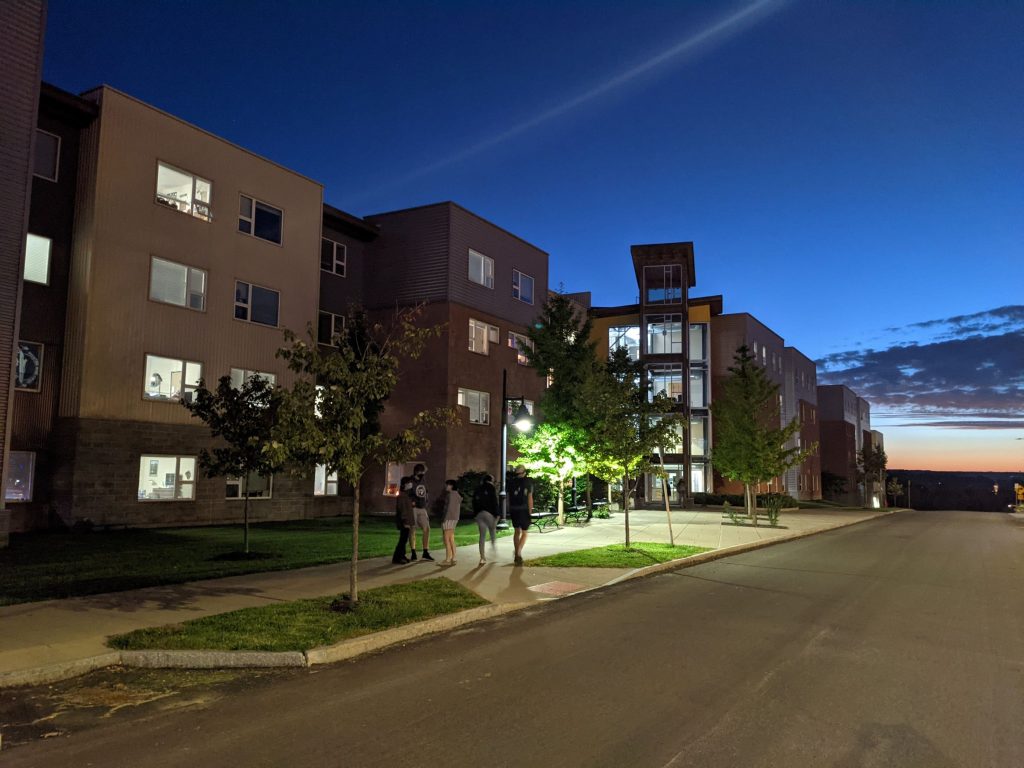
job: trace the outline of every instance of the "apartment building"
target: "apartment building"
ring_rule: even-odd
[[[675,445],[666,447],[665,466],[674,490],[680,478],[689,478],[690,493],[707,491],[709,476],[707,457],[710,432],[710,390],[708,378],[710,360],[709,329],[712,315],[721,311],[721,297],[690,299],[688,289],[696,285],[693,244],[688,242],[631,246],[631,255],[640,299],[636,304],[613,307],[591,307],[592,336],[598,356],[605,358],[617,348],[625,348],[632,359],[641,361],[653,392],[664,392],[676,401],[678,411],[686,414],[689,425],[688,439],[682,435]],[[660,476],[647,475],[638,488],[638,504],[662,505],[665,491]]]
[[[788,346],[784,348],[783,372],[784,376],[782,420],[785,425],[795,418],[799,419],[800,429],[787,447],[803,448],[820,443],[820,438],[817,409],[817,378],[815,362],[794,347]],[[799,465],[793,467],[784,474],[785,493],[798,500],[813,500],[821,498],[821,464],[820,451],[816,450]]]
[[[276,356],[283,328],[301,329],[317,320],[321,253],[322,187],[314,182],[113,89],[104,86],[81,97],[95,106],[98,115],[81,130],[68,280],[64,345],[60,358],[58,415],[49,439],[50,486],[39,494],[48,497],[50,511],[67,523],[86,518],[97,524],[134,526],[235,521],[244,494],[257,501],[250,507],[254,519],[307,516],[315,500],[300,477],[205,479],[196,459],[198,450],[210,444],[209,432],[181,406],[202,380],[212,384],[223,375],[241,381],[255,373],[285,384],[290,375]]]
[[[21,280],[24,264],[36,129],[36,121],[46,13],[44,0],[23,0],[3,5],[3,22],[0,26],[0,69],[4,80],[3,108],[0,112],[0,215],[0,378],[5,384],[0,390],[0,486],[4,491],[0,496],[0,546],[6,546],[11,523],[7,502],[10,498],[22,495],[24,481],[32,479],[18,456],[19,467],[12,467],[10,462],[12,418],[19,331],[19,311],[22,303]]]
[[[824,480],[829,475],[838,478],[843,487],[842,491],[827,489],[826,498],[848,504],[862,504],[863,500],[856,474],[856,457],[863,444],[863,433],[860,428],[863,411],[856,394],[845,385],[819,385],[817,391],[820,443],[821,468]]]
[[[421,410],[447,405],[458,408],[461,424],[431,432],[431,450],[404,466],[394,465],[369,474],[365,497],[373,508],[391,509],[399,478],[418,460],[428,465],[431,489],[441,489],[445,478],[455,477],[468,470],[486,470],[500,478],[502,416],[512,405],[502,402],[503,377],[507,399],[523,400],[531,411],[543,392],[545,380],[529,365],[525,352],[528,330],[548,297],[548,253],[451,201],[364,217],[379,233],[370,250],[371,267],[366,270],[363,304],[371,311],[388,314],[396,305],[424,305],[424,323],[444,326],[445,332],[429,342],[421,357],[403,368],[402,376],[381,421],[385,431],[406,423]]]

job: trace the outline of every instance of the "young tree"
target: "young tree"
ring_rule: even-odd
[[[551,384],[544,392],[540,404],[546,420],[579,426],[584,384],[596,369],[595,344],[590,341],[591,319],[584,313],[580,313],[566,295],[552,292],[535,325],[527,332],[532,346],[526,350],[529,362],[539,375],[551,378]]]
[[[865,493],[869,492],[869,484],[877,483],[879,490],[882,495],[882,503],[885,504],[887,455],[881,447],[874,447],[866,441],[863,447],[856,457],[856,469],[858,478],[861,482],[865,482]]]
[[[646,470],[656,471],[661,461],[654,456],[666,446],[678,440],[678,431],[684,422],[684,415],[675,411],[675,402],[663,392],[652,393],[641,364],[630,359],[626,350],[619,348],[614,351],[607,364],[588,380],[584,388],[586,417],[592,450],[591,471],[607,482],[621,480],[625,526],[625,545],[630,547],[629,497],[637,481]]]
[[[548,478],[557,489],[557,518],[559,526],[564,523],[564,492],[567,482],[579,472],[584,458],[578,453],[587,440],[581,430],[563,422],[546,421],[538,425],[528,432],[516,434],[513,438],[513,444],[519,453],[519,462],[534,474]]]
[[[904,489],[898,478],[892,477],[887,480],[886,489],[887,494],[892,497],[892,506],[896,506],[898,497],[903,494]]]
[[[230,376],[221,377],[215,390],[211,391],[201,381],[191,401],[182,400],[182,404],[192,415],[205,423],[215,438],[220,438],[223,444],[199,451],[199,464],[207,477],[239,477],[243,493],[243,553],[249,555],[249,498],[247,483],[249,475],[269,475],[281,468],[281,463],[267,448],[271,438],[279,403],[279,392],[269,381],[258,375],[252,375],[237,389],[232,384]]]
[[[743,483],[746,512],[756,526],[757,522],[753,486],[778,476],[803,461],[817,449],[814,445],[804,448],[786,448],[787,444],[801,426],[796,418],[780,428],[779,387],[768,378],[763,368],[757,365],[748,348],[744,344],[736,352],[721,396],[712,405],[715,430],[715,444],[712,454],[712,463],[725,478]]]
[[[288,345],[277,352],[300,377],[290,390],[284,391],[272,448],[275,455],[307,473],[313,465],[324,465],[327,473],[335,473],[353,487],[353,543],[348,600],[338,607],[353,608],[358,604],[358,558],[359,554],[360,486],[364,473],[373,465],[407,461],[430,447],[425,430],[454,422],[454,409],[444,408],[418,413],[408,425],[392,434],[383,433],[379,418],[398,381],[400,361],[417,359],[429,338],[439,335],[441,326],[421,327],[422,306],[397,309],[389,324],[372,320],[361,310],[354,310],[348,315],[345,329],[334,337],[331,349],[321,349],[311,326],[307,329],[308,343],[287,330],[285,334]]]

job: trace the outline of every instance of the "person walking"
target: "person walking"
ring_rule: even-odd
[[[489,531],[492,549],[496,548],[496,530],[498,511],[498,499],[493,476],[487,473],[474,492],[472,502],[475,519],[479,533],[479,545],[480,565],[486,564],[485,549],[485,541]]]
[[[677,475],[675,481],[675,488],[679,505],[682,507],[684,506],[684,498],[686,490],[684,479],[682,475]]]
[[[533,511],[533,481],[526,474],[526,468],[522,465],[518,465],[515,469],[515,473],[508,485],[508,494],[509,516],[513,525],[514,565],[523,565],[522,551],[526,541]]]
[[[399,540],[393,554],[392,564],[406,564],[410,562],[406,555],[406,549],[409,542],[411,529],[414,523],[413,498],[411,494],[412,486],[412,476],[407,476],[402,478],[399,484],[399,492],[396,502],[395,524],[399,532]]]
[[[442,522],[442,532],[446,555],[443,565],[456,565],[455,529],[459,521],[461,508],[462,498],[457,489],[457,480],[449,479],[446,484],[444,507],[444,514]]]
[[[411,558],[414,562],[417,558],[416,551],[416,532],[418,527],[422,534],[422,560],[434,561],[429,551],[430,527],[427,486],[424,479],[427,469],[424,464],[415,464],[411,480],[412,484],[410,494],[413,500],[413,506],[414,522],[410,530]]]

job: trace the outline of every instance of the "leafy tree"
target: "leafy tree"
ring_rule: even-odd
[[[538,425],[529,432],[516,434],[512,441],[519,454],[518,462],[524,466],[534,474],[548,478],[555,487],[557,495],[557,517],[559,526],[564,523],[564,492],[567,484],[579,469],[584,460],[579,454],[579,447],[585,444],[587,438],[581,430],[565,422],[546,421]]]
[[[856,470],[858,479],[862,482],[871,483],[877,483],[880,491],[883,495],[883,504],[886,484],[887,455],[881,447],[873,447],[870,442],[866,442],[856,458]]]
[[[581,415],[581,401],[584,384],[596,369],[595,344],[590,341],[591,319],[584,313],[580,313],[572,302],[563,294],[552,292],[537,321],[527,332],[532,346],[526,350],[529,363],[542,376],[551,376],[551,383],[539,401],[546,420],[579,426]]]
[[[269,475],[281,468],[281,461],[266,449],[271,439],[279,404],[279,391],[266,379],[258,375],[252,375],[237,389],[232,384],[230,376],[221,377],[215,390],[211,391],[201,381],[191,401],[182,400],[182,404],[192,415],[205,423],[215,438],[221,438],[222,444],[199,451],[199,464],[207,477],[240,477],[243,483],[243,552],[249,555],[249,496],[245,483],[250,475]]]
[[[886,486],[886,493],[892,497],[892,506],[896,506],[898,497],[903,494],[904,489],[898,478],[894,477],[888,479]]]
[[[675,402],[663,392],[652,393],[641,364],[630,359],[626,350],[621,348],[615,350],[607,363],[584,386],[586,414],[593,457],[590,462],[592,473],[608,482],[622,481],[623,510],[625,517],[625,545],[630,547],[629,497],[639,479],[646,470],[657,471],[661,462],[653,457],[664,447],[678,440],[678,430],[683,424],[684,415],[674,411]]]
[[[428,340],[439,335],[442,327],[420,327],[421,307],[399,308],[388,323],[372,320],[359,308],[349,313],[344,330],[332,339],[332,349],[321,349],[311,326],[307,328],[308,343],[289,331],[285,333],[287,345],[277,353],[299,377],[290,390],[284,391],[272,448],[277,457],[306,472],[314,465],[324,465],[328,474],[335,472],[353,488],[353,550],[350,566],[349,599],[338,607],[351,608],[358,604],[358,556],[359,552],[360,486],[364,474],[372,465],[408,461],[430,446],[425,430],[455,422],[454,409],[444,408],[421,412],[406,426],[392,434],[383,433],[379,419],[386,402],[398,383],[400,361],[418,358]]]
[[[801,426],[795,417],[788,425],[780,427],[779,388],[756,363],[748,348],[744,344],[735,352],[733,365],[729,369],[730,375],[725,381],[722,394],[712,405],[715,429],[715,444],[712,454],[712,463],[725,478],[743,483],[746,512],[756,526],[755,500],[753,486],[778,476],[803,461],[817,449],[814,445],[804,448],[786,448],[787,444]]]
[[[834,499],[846,493],[847,491],[847,478],[828,471],[822,471],[821,476],[821,485],[824,497],[830,499]]]

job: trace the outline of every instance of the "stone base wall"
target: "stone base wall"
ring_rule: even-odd
[[[225,498],[225,478],[206,478],[197,466],[194,501],[142,501],[138,499],[139,464],[142,455],[166,455],[197,456],[199,449],[211,446],[212,440],[204,427],[103,420],[61,419],[54,434],[54,469],[52,481],[53,512],[66,526],[85,519],[98,526],[119,527],[150,527],[239,523],[243,515],[243,500]],[[313,479],[280,474],[274,476],[272,498],[249,500],[250,522],[291,520],[351,514],[351,496],[317,497],[312,495]]]

